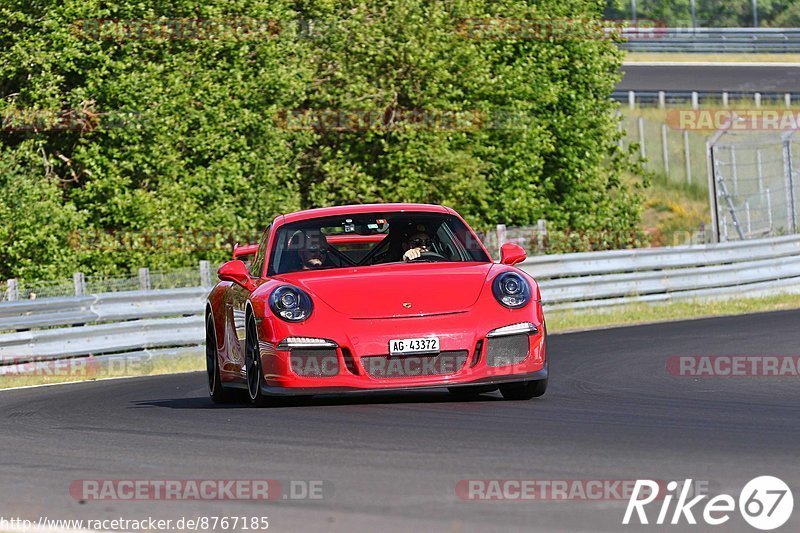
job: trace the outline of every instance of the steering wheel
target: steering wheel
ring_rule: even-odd
[[[435,262],[447,261],[447,258],[440,254],[436,252],[430,250],[421,253],[417,258],[410,260],[410,262],[427,261],[437,261]]]

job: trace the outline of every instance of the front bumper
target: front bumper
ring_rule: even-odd
[[[547,378],[546,334],[540,303],[533,302],[525,313],[501,311],[491,316],[478,313],[468,313],[384,320],[347,320],[347,324],[317,325],[313,328],[294,328],[269,337],[270,341],[260,343],[264,380],[263,393],[273,395],[298,395],[396,390],[414,390],[475,385],[490,385]],[[440,340],[439,355],[407,356],[387,356],[390,339],[430,337],[437,336]],[[332,345],[318,347],[287,348],[286,337],[302,337],[330,340]],[[512,335],[490,336],[491,332],[523,321],[535,325],[536,331],[528,333],[514,331]]]

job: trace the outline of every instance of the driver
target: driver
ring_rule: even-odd
[[[290,239],[290,248],[294,248],[297,252],[300,260],[300,270],[306,271],[319,269],[326,266],[327,252],[325,236],[318,230],[314,229],[297,231]]]
[[[406,263],[412,261],[420,257],[422,253],[426,252],[431,250],[431,237],[424,231],[417,231],[406,238],[402,244],[403,250],[404,250],[403,259]]]

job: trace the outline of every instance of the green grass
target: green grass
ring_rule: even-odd
[[[548,331],[552,333],[561,333],[618,326],[652,323],[709,317],[746,314],[791,309],[800,309],[800,295],[785,294],[768,297],[756,298],[742,298],[714,301],[686,301],[652,304],[633,304],[600,310],[554,311],[547,314]]]
[[[131,365],[125,369],[114,368],[104,364],[98,365],[96,371],[88,372],[80,372],[69,375],[69,372],[63,372],[58,375],[34,375],[0,376],[0,389],[27,386],[63,383],[78,381],[93,381],[112,378],[169,374],[205,370],[205,358],[201,348],[196,352],[169,357],[155,357],[146,365]]]

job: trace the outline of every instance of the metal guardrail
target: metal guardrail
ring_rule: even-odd
[[[792,235],[775,238],[733,242],[711,245],[582,253],[535,257],[527,260],[519,266],[539,280],[545,305],[548,310],[606,307],[626,303],[737,296],[748,296],[755,290],[758,296],[788,292],[800,292],[800,236]]]
[[[768,239],[733,242],[716,245],[578,253],[532,257],[519,266],[539,280],[545,305],[548,310],[599,308],[633,302],[657,302],[681,299],[705,299],[735,296],[758,296],[780,293],[800,293],[800,236],[792,235]],[[96,356],[107,357],[126,353],[139,354],[144,350],[199,346],[204,340],[203,310],[206,287],[185,289],[137,291],[0,303],[0,335],[0,366],[35,361]]]
[[[708,53],[745,52],[759,52],[792,53],[800,51],[800,28],[653,28],[645,32],[635,27],[628,30],[623,30],[621,35],[628,40],[620,45],[623,49],[638,52],[703,52]]]

